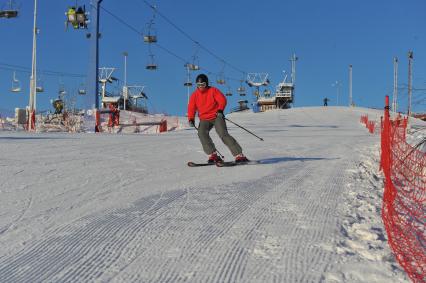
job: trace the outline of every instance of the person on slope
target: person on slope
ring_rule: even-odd
[[[235,162],[240,163],[249,161],[246,156],[242,153],[242,148],[238,143],[228,132],[225,120],[225,116],[223,112],[226,106],[227,102],[226,98],[222,92],[218,89],[209,85],[208,77],[204,74],[199,74],[196,79],[196,84],[197,88],[191,95],[188,105],[188,120],[190,126],[195,127],[195,115],[197,111],[200,121],[198,131],[198,135],[204,151],[209,156],[208,163],[222,162],[223,161],[217,153],[216,148],[209,134],[211,129],[214,127],[221,140],[229,149],[235,158]]]

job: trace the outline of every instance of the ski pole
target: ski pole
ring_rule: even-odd
[[[219,156],[223,159],[224,159],[224,157],[216,148],[216,153],[220,155]],[[198,132],[198,128],[197,125],[196,127],[194,123],[194,127]]]
[[[228,121],[237,126],[246,131],[252,135],[258,138],[262,141],[264,141],[263,138],[260,137],[256,135],[250,131],[234,122],[225,117],[223,118]]]

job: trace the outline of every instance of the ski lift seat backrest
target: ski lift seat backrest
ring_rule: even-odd
[[[18,11],[16,10],[1,10],[0,13],[0,19],[1,17],[9,19],[11,18],[14,18],[18,16]]]
[[[11,88],[11,92],[20,92],[21,91],[21,87],[19,86],[15,87],[13,87]]]
[[[14,72],[13,75],[12,85],[11,92],[20,92],[21,90],[21,86],[19,81],[16,77],[16,72]]]
[[[156,43],[157,41],[157,36],[155,35],[145,35],[144,38],[144,42],[151,43]]]
[[[157,65],[153,64],[148,64],[146,67],[146,69],[151,70],[156,70],[157,69]]]
[[[199,70],[201,68],[197,65],[195,64],[188,64],[189,69],[193,71]]]

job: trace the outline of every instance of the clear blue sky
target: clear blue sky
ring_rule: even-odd
[[[289,59],[294,52],[297,56],[296,107],[321,105],[324,97],[331,98],[330,106],[336,104],[337,89],[331,85],[336,81],[341,82],[340,105],[348,105],[348,65],[353,64],[353,100],[357,105],[382,108],[385,94],[392,95],[393,83],[393,56],[399,57],[399,85],[403,88],[407,86],[408,61],[407,53],[410,49],[414,52],[413,75],[413,87],[419,89],[426,89],[426,0],[406,0],[347,1],[337,0],[259,1],[255,0],[235,1],[216,0],[212,1],[157,1],[148,1],[157,5],[159,12],[188,35],[217,56],[243,72],[268,72],[271,82],[271,90],[283,79],[282,70],[290,72],[291,66]],[[131,27],[142,32],[152,16],[152,10],[141,0],[124,0],[120,1],[104,0],[102,4],[101,17],[100,67],[116,67],[115,77],[123,80],[124,60],[123,51],[128,51],[128,83],[145,85],[151,111],[182,115],[186,112],[187,90],[183,85],[186,79],[184,62],[154,45],[152,49],[159,68],[156,72],[144,69],[148,61],[148,46]],[[89,54],[89,41],[85,38],[86,30],[64,29],[65,11],[76,1],[38,0],[38,26],[41,32],[38,38],[38,68],[44,70],[86,75],[88,70]],[[21,5],[19,18],[13,19],[0,19],[0,111],[27,106],[29,97],[29,74],[12,65],[24,67],[29,70],[31,66],[33,12],[33,0],[17,0]],[[209,72],[218,73],[223,69],[226,77],[241,79],[243,75],[214,57],[203,49],[197,49],[196,45],[158,14],[155,23],[159,44],[179,57],[188,60],[197,52],[200,66]],[[37,110],[52,109],[49,100],[57,97],[61,81],[69,92],[77,96],[77,105],[84,105],[84,98],[75,94],[79,86],[86,79],[65,76],[40,75],[46,92],[37,95]],[[417,90],[413,92],[414,111],[426,111],[426,90]],[[10,93],[13,69],[17,69],[17,76],[24,90],[20,93]],[[240,98],[235,91],[240,82],[228,80],[234,94],[228,101],[227,110],[236,105]],[[400,110],[406,111],[407,89],[400,89]],[[90,10],[89,0],[79,0],[77,5],[85,5]],[[126,26],[110,15],[107,10],[124,21]],[[109,91],[119,90],[116,84],[108,87]],[[250,91],[246,98],[253,102],[254,97]],[[223,93],[228,88],[221,86]],[[200,72],[194,72],[193,78]],[[212,73],[211,80],[216,80]]]

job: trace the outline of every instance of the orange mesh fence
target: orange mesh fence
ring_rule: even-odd
[[[416,149],[407,143],[405,137],[407,123],[407,119],[396,118],[394,121],[390,120],[389,111],[388,97],[386,97],[386,105],[384,118],[381,130],[381,164],[385,177],[385,185],[382,208],[382,218],[387,232],[389,244],[399,263],[404,269],[413,282],[426,282],[426,232],[425,228],[426,216],[426,153]]]
[[[375,133],[377,129],[376,124],[376,122],[368,119],[368,115],[362,115],[360,119],[360,123],[364,124],[370,133]]]

